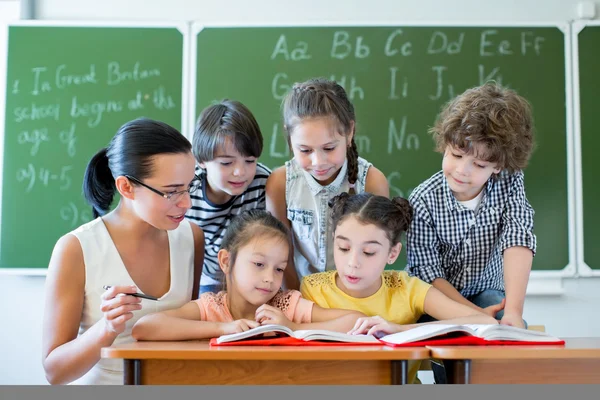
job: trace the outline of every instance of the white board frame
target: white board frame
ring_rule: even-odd
[[[577,248],[577,271],[579,276],[584,277],[600,276],[600,269],[592,269],[585,261],[584,243],[583,239],[584,235],[583,198],[582,162],[581,133],[581,115],[580,92],[579,60],[578,37],[579,34],[585,27],[600,26],[600,21],[577,20],[572,23],[572,49],[573,92],[574,134],[575,182],[576,180],[576,213],[577,235],[579,239],[576,244]]]

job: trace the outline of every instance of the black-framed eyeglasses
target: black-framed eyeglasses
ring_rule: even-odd
[[[129,175],[124,176],[136,183],[161,196],[171,202],[175,203],[179,202],[186,193],[192,194],[197,191],[201,184],[200,178],[196,175],[192,181],[187,189],[170,193],[165,193],[154,188],[142,182],[136,178]]]

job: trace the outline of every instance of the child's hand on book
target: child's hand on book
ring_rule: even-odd
[[[261,325],[266,325],[270,324],[281,325],[285,326],[293,330],[296,330],[296,325],[286,317],[280,309],[271,306],[266,304],[264,304],[256,310],[255,317],[257,322]]]
[[[502,299],[500,303],[483,308],[482,311],[486,314],[494,318],[496,318],[496,314],[504,309],[506,300]]]
[[[225,335],[230,334],[243,332],[261,325],[258,322],[246,319],[241,319],[232,322],[226,323],[221,323],[222,331],[221,335]]]
[[[404,330],[402,326],[394,323],[389,322],[379,316],[374,317],[358,318],[353,329],[347,333],[353,335],[365,334],[380,337],[389,334],[400,332]]]
[[[525,328],[525,325],[523,320],[522,317],[517,314],[505,313],[503,317],[500,322],[501,325],[507,325],[519,328]]]

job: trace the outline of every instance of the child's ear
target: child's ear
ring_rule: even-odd
[[[350,131],[348,136],[348,140],[347,143],[349,147],[353,138],[355,131],[355,123],[354,121],[350,121]]]
[[[493,173],[497,175],[498,174],[502,171],[502,168],[495,168],[493,171]]]
[[[400,253],[402,248],[402,244],[400,242],[395,245],[391,247],[390,252],[388,258],[388,264],[393,264],[397,259]]]
[[[230,269],[229,263],[230,259],[230,255],[228,251],[224,249],[220,249],[222,250],[219,250],[217,258],[218,258],[219,265],[224,274],[226,275],[229,273]]]
[[[204,162],[200,162],[199,164],[200,168],[205,170],[206,168],[206,164]]]
[[[134,199],[134,195],[133,190],[134,188],[130,181],[130,180],[123,176],[119,176],[115,181],[116,188],[119,193],[121,196],[126,198],[132,200]]]

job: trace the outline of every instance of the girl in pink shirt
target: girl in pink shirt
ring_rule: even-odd
[[[218,293],[203,293],[198,300],[192,301],[177,309],[146,315],[133,326],[132,336],[138,340],[178,340],[205,339],[245,331],[260,325],[273,324],[285,325],[293,330],[302,329],[323,329],[347,332],[363,314],[354,311],[323,308],[301,297],[301,293],[295,290],[281,291],[281,286],[291,247],[289,231],[280,221],[264,210],[249,210],[234,218],[226,231],[218,256],[219,264],[226,278],[226,290]]]

